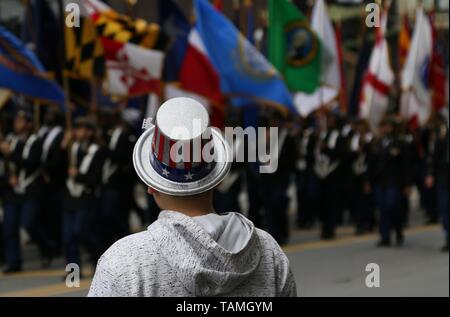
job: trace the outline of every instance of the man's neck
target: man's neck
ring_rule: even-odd
[[[183,214],[190,217],[203,216],[211,213],[215,213],[215,211],[212,203],[196,203],[198,204],[191,202],[187,203],[181,203],[183,204],[178,203],[170,204],[165,208],[166,210],[175,211]]]

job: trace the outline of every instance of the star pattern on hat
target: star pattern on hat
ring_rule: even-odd
[[[168,177],[170,173],[167,169],[163,169],[162,172],[162,174],[166,177]]]
[[[192,180],[194,176],[195,175],[190,172],[188,172],[185,176],[186,180]]]

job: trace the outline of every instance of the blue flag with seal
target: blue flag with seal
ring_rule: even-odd
[[[64,92],[57,83],[45,77],[45,69],[33,52],[26,48],[25,44],[18,39],[18,38],[1,26],[0,27],[0,87],[8,89],[32,98],[40,99],[58,104],[63,107],[65,97]]]
[[[224,94],[237,97],[238,100],[250,98],[262,103],[274,105],[285,110],[288,109],[293,112],[296,113],[292,100],[292,96],[283,80],[275,68],[267,60],[236,28],[232,23],[205,0],[195,0],[196,18],[196,27],[203,41],[208,53],[211,62],[219,74],[221,82],[221,89]]]

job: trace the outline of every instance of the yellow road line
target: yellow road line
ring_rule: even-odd
[[[283,248],[284,252],[288,254],[293,253],[309,250],[328,248],[348,245],[358,243],[376,240],[380,236],[377,234],[369,234],[362,236],[355,236],[344,238],[340,238],[336,240],[328,241],[319,241],[298,243],[293,245],[289,245]],[[409,229],[405,230],[405,235],[411,235],[424,232],[429,232],[441,229],[438,225],[428,225],[426,226],[422,226]]]
[[[4,275],[0,272],[0,279],[5,279],[24,278],[45,277],[60,277],[62,278],[66,273],[63,269],[59,268],[59,269],[37,270],[21,272],[12,274]],[[92,269],[85,269],[87,270],[83,270],[83,274],[87,276],[93,275],[92,274]]]
[[[65,283],[61,283],[28,289],[4,293],[0,293],[0,297],[48,297],[67,294],[70,293],[88,290],[91,284],[91,280],[81,280],[80,283],[80,287],[76,288],[68,288]]]

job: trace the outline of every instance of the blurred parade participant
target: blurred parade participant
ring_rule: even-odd
[[[41,158],[43,170],[44,184],[42,194],[40,199],[40,203],[42,211],[42,216],[40,220],[41,225],[51,240],[55,252],[61,249],[62,245],[62,230],[61,226],[62,220],[62,194],[67,174],[67,153],[62,147],[62,142],[64,138],[63,117],[61,112],[53,108],[48,108],[44,118],[44,124],[47,128],[47,132],[43,136],[42,153]]]
[[[189,98],[176,98],[168,101],[159,108],[155,126],[144,132],[137,142],[133,156],[136,171],[162,210],[157,221],[145,231],[127,237],[114,244],[99,260],[88,297],[165,296],[254,296],[281,297],[296,296],[296,286],[287,257],[273,238],[268,234],[258,229],[247,219],[239,213],[231,212],[220,215],[216,213],[213,204],[213,190],[227,174],[231,166],[231,151],[222,135],[214,131],[211,137],[207,110],[202,105]],[[200,147],[182,146],[175,150],[180,154],[177,161],[170,154],[173,148],[163,144],[194,144],[201,143]],[[193,127],[193,120],[199,120],[202,126],[197,133]],[[190,160],[190,149],[194,149],[193,157],[201,157],[200,162]],[[188,132],[187,137],[179,138],[178,129]],[[206,153],[213,153],[212,159]]]
[[[20,233],[20,227],[25,228],[32,241],[36,243],[45,261],[43,265],[47,266],[51,260],[51,256],[49,244],[44,232],[38,224],[38,200],[40,192],[42,188],[42,174],[41,163],[42,145],[37,135],[32,133],[33,128],[32,115],[24,110],[20,110],[17,114],[14,121],[14,135],[9,141],[3,141],[0,146],[2,154],[6,157],[8,166],[7,170],[8,186],[5,193],[4,202],[4,239],[6,267],[3,273],[12,273],[21,271],[22,267]]]
[[[132,154],[135,137],[131,134],[132,124],[127,116],[128,111],[124,110],[121,116],[117,115],[115,119],[116,123],[107,135],[107,144],[105,152],[105,160],[103,164],[102,175],[102,183],[98,224],[99,230],[98,234],[101,245],[101,251],[103,252],[117,240],[129,234],[129,212],[131,208],[131,204],[134,175],[131,175],[132,169],[132,163],[130,159]]]
[[[98,192],[101,182],[103,159],[103,154],[99,145],[94,142],[96,130],[95,123],[93,120],[83,117],[77,119],[74,124],[74,141],[68,149],[69,163],[68,174],[65,190],[63,197],[63,240],[65,256],[67,264],[73,263],[78,264],[81,268],[80,246],[84,246],[89,253],[91,262],[95,265],[98,257],[99,248],[97,238],[92,230],[95,223],[97,214]],[[67,147],[72,137],[69,132],[63,142],[63,147]]]
[[[354,217],[356,228],[356,234],[361,234],[373,231],[375,223],[375,211],[372,182],[371,177],[371,171],[373,155],[373,147],[374,137],[370,130],[368,123],[362,119],[355,123],[355,132],[351,139],[350,146],[350,150],[352,154],[351,163],[351,169],[348,176],[352,185],[351,196],[352,196],[351,213]]]
[[[2,110],[0,118],[0,144],[4,142],[8,142],[13,135],[12,132],[12,116],[8,113]],[[8,185],[7,168],[7,161],[5,155],[0,150],[0,196],[2,207],[4,204],[4,196]],[[2,264],[4,260],[3,237],[3,217],[0,220],[0,264]]]
[[[320,189],[319,215],[322,222],[322,227],[321,238],[327,240],[335,238],[335,230],[337,223],[343,204],[341,194],[340,185],[343,179],[340,168],[341,162],[345,148],[344,144],[344,140],[341,134],[341,129],[339,119],[339,114],[332,112],[327,115],[327,130],[322,132],[315,151],[316,156],[314,169],[319,181]]]
[[[313,226],[316,219],[316,208],[318,201],[319,190],[317,177],[314,172],[314,166],[315,162],[314,151],[318,137],[316,129],[311,122],[313,118],[309,117],[306,122],[300,124],[299,132],[296,137],[298,150],[298,158],[296,166],[297,211],[297,226],[300,228],[310,228]]]
[[[273,112],[268,119],[268,124],[266,129],[265,136],[258,136],[266,138],[266,144],[267,148],[263,152],[270,155],[270,161],[261,166],[274,164],[273,160],[278,160],[276,170],[270,173],[260,173],[260,192],[265,218],[265,228],[275,239],[281,245],[287,244],[289,237],[289,228],[288,213],[289,199],[287,192],[295,167],[297,152],[295,140],[292,134],[292,130],[279,112]],[[278,152],[273,153],[269,153],[269,147],[271,135],[270,128],[278,128]]]
[[[426,181],[429,171],[429,159],[433,156],[432,153],[434,149],[435,126],[436,120],[431,120],[428,124],[420,130],[420,143],[418,179],[416,181],[416,185],[419,191],[421,207],[424,209],[426,217],[426,224],[434,224],[438,223],[439,219],[436,196],[437,196],[435,185],[430,186],[426,186]]]
[[[244,115],[244,127],[253,127],[256,129],[254,135],[249,134],[244,137],[245,161],[246,162],[245,169],[245,180],[248,199],[248,217],[254,224],[257,227],[263,228],[265,224],[261,213],[262,209],[262,200],[260,188],[260,171],[259,173],[260,165],[257,158],[258,148],[258,135],[259,131],[258,127],[265,125],[265,108],[257,109],[259,108],[250,108]],[[251,122],[245,122],[246,120]],[[251,120],[248,119],[249,116]]]
[[[418,133],[418,129],[409,124],[401,118],[396,118],[396,125],[400,127],[399,137],[403,145],[404,151],[407,158],[406,165],[407,163],[408,172],[407,177],[410,183],[409,188],[415,185],[419,178],[420,166],[420,149]],[[409,224],[410,212],[411,207],[410,204],[410,188],[407,189],[408,193],[403,193],[401,200],[402,216],[402,220],[405,227]]]
[[[396,234],[396,244],[401,246],[404,242],[403,228],[404,230],[404,208],[402,208],[402,201],[404,197],[409,195],[412,178],[410,171],[408,152],[402,139],[398,132],[399,127],[392,117],[381,121],[379,132],[379,139],[376,145],[374,161],[374,178],[375,186],[376,204],[380,212],[379,226],[381,239],[377,245],[382,247],[391,245],[391,231],[394,230]]]
[[[237,162],[237,158],[244,153],[239,152],[244,150],[244,146],[245,140],[235,136],[233,142],[234,147],[233,152],[234,157],[230,172],[220,185],[216,189],[214,192],[214,207],[218,213],[223,213],[232,211],[241,213],[241,208],[239,202],[239,197],[242,190],[243,176],[243,162]],[[230,106],[224,124],[227,127],[236,127],[241,126],[238,117],[240,113]]]
[[[449,131],[448,122],[444,117],[440,116],[437,123],[434,133],[434,139],[432,147],[431,155],[428,160],[429,166],[428,176],[426,179],[426,185],[429,189],[434,186],[436,189],[437,207],[439,211],[443,227],[446,237],[446,241],[442,250],[448,253],[449,241],[448,227],[449,225]]]

